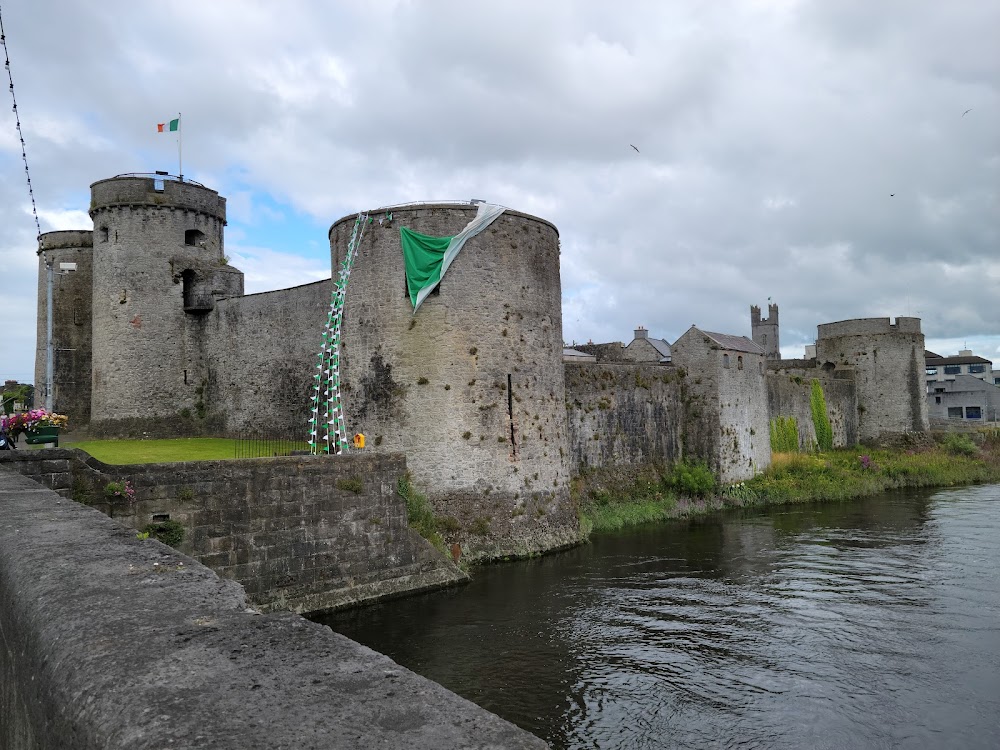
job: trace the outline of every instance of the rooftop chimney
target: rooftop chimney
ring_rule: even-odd
[[[638,326],[634,331],[634,339],[643,339],[648,338],[648,331],[641,326]]]

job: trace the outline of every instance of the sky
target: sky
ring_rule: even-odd
[[[1000,0],[674,0],[670,2],[374,0],[339,2],[1,0],[0,9],[41,229],[89,229],[89,184],[125,172],[179,171],[176,137],[155,127],[182,113],[182,172],[228,198],[227,255],[245,274],[248,293],[292,286],[330,276],[329,225],[358,210],[412,201],[483,199],[550,220],[560,231],[564,341],[630,341],[637,325],[673,343],[692,323],[706,330],[749,336],[749,305],[779,304],[783,356],[801,356],[821,323],[864,317],[920,316],[928,348],[946,356],[966,347],[1000,365],[1000,50]],[[0,378],[31,382],[33,375],[37,281],[36,232],[9,93],[0,117]]]

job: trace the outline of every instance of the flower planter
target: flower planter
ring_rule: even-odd
[[[49,425],[43,425],[34,428],[25,432],[26,440],[27,444],[44,444],[53,443],[54,447],[58,447],[59,432],[61,428]]]

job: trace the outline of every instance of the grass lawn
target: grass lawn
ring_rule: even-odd
[[[237,440],[222,438],[180,438],[178,439],[144,440],[91,440],[61,444],[61,447],[79,448],[102,462],[114,465],[228,459],[235,459]],[[246,446],[241,452],[241,458],[272,455],[261,446],[249,453]],[[291,446],[297,450],[308,450],[308,445],[303,444]]]

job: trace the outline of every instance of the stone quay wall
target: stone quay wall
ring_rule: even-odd
[[[287,609],[298,612],[321,610],[462,582],[468,577],[408,526],[405,502],[397,493],[397,481],[407,470],[401,455],[309,456],[243,460],[109,466],[71,448],[0,453],[0,466],[21,473],[67,498],[77,499],[138,530],[153,522],[169,520],[181,523],[185,532],[179,550],[243,585],[253,604],[261,610]],[[135,502],[110,502],[103,493],[107,482],[129,480],[135,489]]]
[[[457,747],[542,749],[546,743],[385,657],[324,627],[289,612],[261,614],[249,608],[242,588],[192,559],[153,540],[137,540],[134,530],[88,507],[69,501],[14,472],[0,464],[0,747],[9,750],[159,750],[166,747],[241,750],[292,748],[299,750],[344,750],[362,747],[426,750]]]

